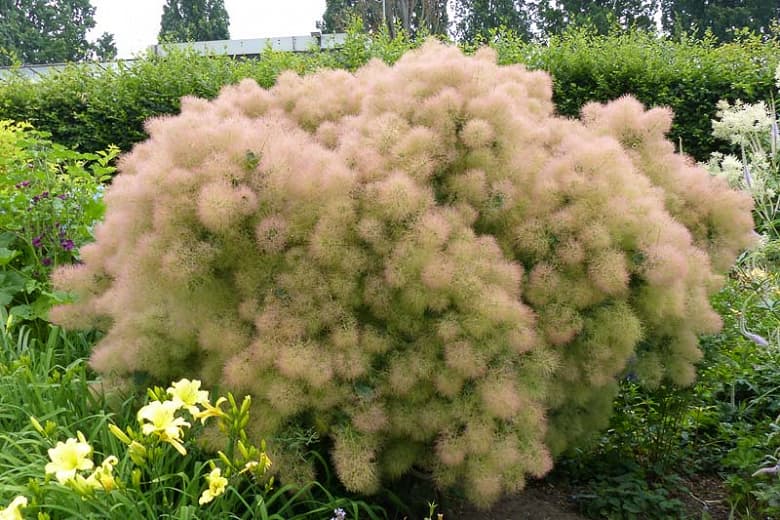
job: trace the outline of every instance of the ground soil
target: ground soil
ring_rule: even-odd
[[[712,475],[698,475],[689,479],[685,483],[686,491],[680,493],[678,497],[685,505],[688,517],[697,519],[706,518],[713,520],[730,520],[730,509],[726,499],[727,491],[723,482],[719,477]]]
[[[577,507],[568,490],[554,484],[542,481],[531,484],[520,494],[505,497],[492,508],[486,511],[476,509],[466,504],[452,504],[444,516],[445,520],[587,520],[577,513]]]
[[[485,511],[473,508],[467,504],[457,502],[449,504],[445,511],[444,520],[588,520],[577,512],[578,506],[575,500],[580,491],[568,488],[562,482],[540,481],[531,484],[520,494],[506,497],[489,510]],[[693,519],[708,518],[712,520],[729,520],[729,508],[725,499],[726,493],[723,483],[717,476],[699,475],[688,480],[674,496],[684,503],[687,517]]]

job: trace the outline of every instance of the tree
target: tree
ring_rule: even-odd
[[[382,1],[367,0],[326,0],[326,7],[320,27],[323,32],[328,33],[344,32],[349,25],[351,17],[356,16],[362,20],[367,31],[374,32],[381,28],[382,22]]]
[[[672,34],[677,34],[695,27],[701,30],[710,29],[715,36],[721,40],[726,41],[733,39],[733,29],[747,28],[759,34],[769,34],[772,20],[780,20],[780,3],[765,0],[661,0],[662,14],[662,24],[665,32]]]
[[[395,36],[397,28],[401,28],[406,34],[414,35],[421,31],[431,34],[445,34],[449,24],[447,9],[447,0],[379,0],[327,0],[326,8],[320,28],[326,32],[337,32],[344,31],[349,24],[350,16],[357,16],[362,19],[367,31],[377,32],[385,22],[390,35]],[[384,5],[385,13],[381,12]]]
[[[540,0],[537,6],[537,24],[541,33],[547,36],[560,33],[569,25],[590,25],[601,34],[605,34],[614,28],[626,29],[635,28],[650,30],[655,28],[655,16],[658,10],[658,0]]]
[[[116,48],[113,41],[113,35],[105,33],[94,43],[90,43],[86,37],[87,31],[95,26],[94,14],[95,9],[88,0],[0,0],[0,65],[8,65],[16,61],[32,64],[79,61],[91,58],[110,59],[116,55]]]
[[[104,33],[93,43],[93,57],[103,60],[112,60],[117,56],[117,51],[113,34],[108,33]]]
[[[460,41],[473,41],[476,37],[486,35],[491,29],[503,26],[514,31],[521,36],[529,37],[531,33],[531,5],[523,0],[456,0],[454,4],[457,22],[456,27],[456,35]]]
[[[212,41],[229,39],[229,17],[223,0],[166,0],[161,19],[161,26],[158,38],[160,42]]]

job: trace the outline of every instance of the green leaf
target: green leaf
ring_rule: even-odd
[[[32,320],[37,317],[34,310],[32,306],[24,304],[22,305],[18,305],[11,308],[9,314],[15,316],[19,317],[25,320]]]
[[[21,254],[18,250],[12,250],[5,247],[0,247],[0,266],[4,266],[9,264],[12,260]]]
[[[23,290],[25,285],[25,279],[17,273],[11,272],[0,272],[0,305],[6,305],[10,304],[16,294]]]
[[[16,234],[11,232],[4,232],[0,234],[0,248],[9,248],[12,243],[16,240]]]
[[[35,279],[30,278],[25,281],[24,286],[24,290],[27,294],[31,294],[42,288],[42,284]]]
[[[77,300],[76,296],[72,293],[64,291],[42,291],[41,295],[48,297],[52,305],[67,303],[72,303]]]

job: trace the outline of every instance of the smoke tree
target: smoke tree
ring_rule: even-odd
[[[431,41],[390,67],[375,60],[356,72],[324,71],[304,77],[285,72],[273,89],[263,90],[250,80],[225,88],[214,102],[184,97],[180,116],[149,120],[149,138],[121,160],[119,174],[106,195],[107,213],[93,243],[81,249],[82,264],[57,270],[56,286],[77,293],[79,302],[54,309],[53,319],[70,327],[99,327],[107,332],[90,359],[107,387],[128,388],[140,375],[164,382],[187,375],[253,398],[251,434],[269,440],[269,451],[284,479],[307,478],[308,470],[281,439],[298,426],[311,426],[332,441],[331,458],[345,487],[368,494],[415,466],[431,472],[439,486],[462,485],[471,501],[484,506],[550,470],[555,454],[606,425],[619,378],[629,370],[647,384],[691,384],[700,354],[696,335],[719,330],[720,320],[707,302],[740,250],[752,242],[751,200],[676,153],[664,136],[672,120],[668,109],[646,110],[632,98],[585,106],[581,122],[554,116],[549,76],[517,66],[497,66],[495,52],[484,48],[469,58],[454,48]]]

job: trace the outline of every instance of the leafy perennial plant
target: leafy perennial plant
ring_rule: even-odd
[[[51,305],[62,301],[65,296],[51,291],[48,279],[51,270],[58,265],[78,261],[78,248],[92,239],[92,227],[103,215],[102,184],[115,170],[111,164],[119,151],[114,147],[100,153],[88,154],[75,152],[48,140],[48,135],[34,130],[28,124],[0,121],[0,263],[0,305],[7,308],[12,321],[18,324],[28,320],[45,319]]]
[[[81,432],[64,442],[60,441],[48,451],[50,461],[45,465],[45,474],[54,476],[58,484],[86,498],[98,492],[108,493],[142,489],[149,484],[144,481],[144,474],[152,483],[162,475],[155,475],[156,462],[167,456],[162,445],[169,444],[182,456],[188,455],[184,445],[186,432],[191,424],[185,417],[204,423],[211,417],[219,420],[218,428],[226,440],[227,450],[218,452],[218,458],[207,462],[213,468],[205,477],[206,486],[197,502],[203,507],[225,493],[231,478],[235,480],[246,477],[264,482],[263,489],[267,493],[274,481],[264,476],[272,464],[262,445],[259,449],[248,442],[244,428],[248,420],[249,397],[238,407],[231,393],[210,404],[208,392],[200,389],[201,381],[181,379],[166,390],[158,388],[149,391],[151,401],[140,409],[137,414],[140,432],[128,427],[125,431],[114,424],[109,424],[108,428],[114,436],[126,445],[127,454],[107,455],[98,467],[93,460],[93,448]],[[7,507],[0,511],[0,518],[21,518],[20,509],[29,505],[28,497],[19,495]],[[48,429],[32,416],[33,427],[45,438],[49,437]],[[120,463],[120,457],[131,461],[131,465],[120,465],[127,475],[121,480],[114,470]],[[221,404],[230,401],[229,411],[222,411]],[[47,507],[44,503],[39,505],[44,512]]]
[[[252,397],[253,420],[246,425],[251,439],[269,439],[268,451],[286,481],[309,480],[311,470],[284,439],[301,426],[313,428],[332,443],[331,454],[338,476],[349,490],[369,493],[416,466],[431,472],[439,486],[463,485],[470,499],[484,506],[552,468],[552,456],[607,424],[617,379],[629,369],[647,385],[691,383],[699,354],[697,334],[716,331],[721,323],[708,301],[739,252],[753,241],[751,200],[678,154],[664,136],[672,124],[669,110],[644,108],[632,98],[585,106],[582,122],[554,116],[549,76],[516,65],[501,67],[489,48],[467,58],[457,49],[431,41],[390,67],[375,61],[353,73],[326,70],[306,77],[284,73],[274,88],[265,91],[249,80],[225,89],[214,102],[183,98],[181,115],[148,122],[149,139],[120,161],[120,172],[106,196],[106,219],[96,230],[97,241],[81,249],[82,264],[57,270],[56,287],[76,293],[78,302],[54,309],[54,320],[72,327],[98,327],[107,331],[90,360],[109,386],[128,387],[144,376],[160,381],[192,376]],[[174,447],[177,437],[151,421],[146,428]]]

